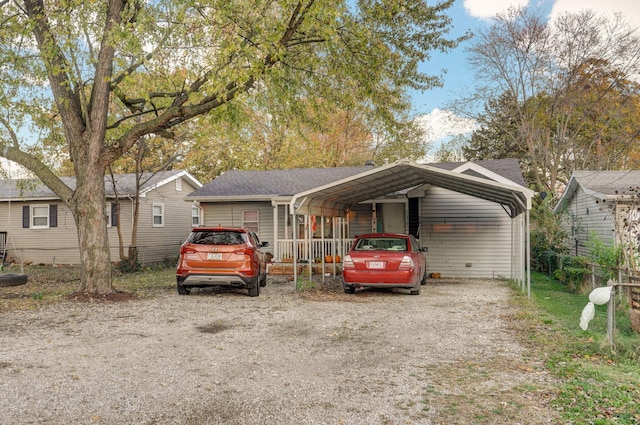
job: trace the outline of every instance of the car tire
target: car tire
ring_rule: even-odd
[[[4,274],[0,275],[0,287],[17,286],[21,285],[26,284],[28,280],[28,276],[24,274],[15,274],[11,273],[9,274]]]
[[[419,285],[417,288],[410,291],[410,294],[413,295],[420,295],[421,289]]]
[[[258,282],[255,286],[251,287],[248,289],[248,293],[249,297],[255,297],[259,296],[260,290],[260,285]]]
[[[426,269],[423,274],[422,278],[420,282],[421,285],[426,285],[427,281],[427,276]]]
[[[267,275],[265,274],[260,280],[259,286],[264,287],[266,286],[267,282]]]
[[[189,295],[190,293],[190,288],[187,287],[180,284],[177,284],[177,290],[179,295]]]
[[[355,287],[354,287],[350,285],[344,285],[344,292],[348,294],[354,294],[355,292]]]

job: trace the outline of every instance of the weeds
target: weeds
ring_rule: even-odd
[[[607,341],[606,326],[606,306],[598,306],[595,319],[589,324],[589,330],[583,331],[577,326],[583,306],[588,302],[588,296],[581,294],[571,294],[559,283],[541,274],[532,274],[532,299],[528,300],[518,291],[514,291],[514,300],[519,307],[530,314],[520,315],[528,332],[520,333],[523,338],[544,362],[547,369],[562,382],[551,405],[559,411],[562,418],[572,424],[625,425],[637,425],[640,421],[640,366],[638,362],[638,348],[640,344],[640,335],[631,331],[628,317],[623,308],[616,316],[616,351],[611,350]]]

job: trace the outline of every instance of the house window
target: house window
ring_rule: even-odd
[[[23,228],[40,229],[47,229],[53,227],[57,227],[57,204],[39,204],[37,205],[23,206]]]
[[[114,202],[112,203],[107,203],[105,207],[106,214],[107,218],[107,227],[116,227],[118,224],[118,211],[117,213],[118,204]]]
[[[154,203],[152,208],[153,222],[153,227],[164,227],[164,204],[158,203]]]
[[[244,210],[243,213],[243,227],[250,229],[257,233],[259,225],[259,210]]]
[[[192,226],[199,226],[201,222],[201,210],[199,206],[193,205],[191,209],[192,221]]]
[[[40,206],[31,206],[31,228],[49,228],[49,205],[44,205]]]

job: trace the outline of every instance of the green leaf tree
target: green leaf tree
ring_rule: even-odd
[[[292,106],[312,94],[347,110],[367,111],[369,119],[390,134],[400,132],[408,109],[407,89],[425,90],[440,83],[440,78],[422,73],[417,64],[429,59],[429,51],[453,49],[460,40],[445,39],[451,21],[445,14],[453,0],[428,5],[425,1],[405,0],[318,1],[314,0],[161,0],[147,3],[140,0],[61,0],[8,0],[0,2],[0,57],[3,64],[0,88],[0,153],[30,170],[66,204],[75,218],[83,274],[78,291],[103,295],[113,292],[106,225],[104,179],[107,168],[146,135],[161,135],[253,92],[261,92]],[[39,147],[60,137],[65,142],[77,184],[70,188],[60,179],[46,159],[33,152]]]

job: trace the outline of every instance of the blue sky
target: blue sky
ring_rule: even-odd
[[[473,123],[468,120],[459,120],[446,111],[448,106],[456,99],[473,90],[473,74],[466,61],[465,45],[464,43],[453,51],[444,54],[434,52],[429,62],[422,64],[421,70],[433,75],[441,75],[444,69],[444,86],[421,93],[412,93],[412,106],[413,114],[421,117],[431,134],[431,141],[453,134],[463,133],[473,128]],[[453,37],[464,34],[468,30],[474,31],[491,24],[490,20],[497,14],[505,11],[511,6],[525,6],[551,18],[562,13],[591,9],[600,14],[611,14],[619,11],[628,23],[640,29],[640,0],[635,0],[456,0],[448,12],[452,20],[452,29],[448,36]]]

